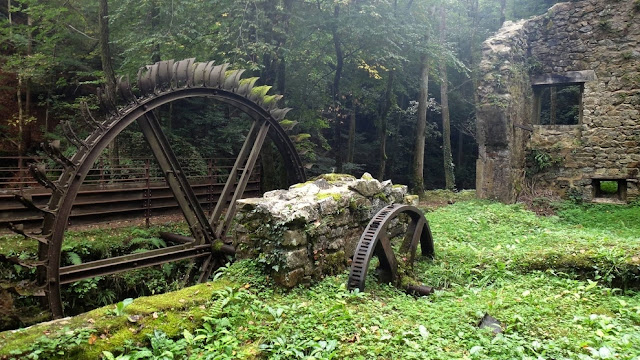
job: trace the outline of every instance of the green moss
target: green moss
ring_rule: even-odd
[[[288,130],[292,128],[299,123],[297,121],[289,120],[286,119],[279,122],[279,124],[286,130]]]
[[[309,181],[307,181],[303,183],[299,183],[292,186],[292,188],[296,188],[294,189],[300,188],[313,183],[313,181],[311,180]]]
[[[342,197],[343,196],[339,193],[319,193],[315,195],[316,200],[322,200],[331,197],[336,201],[339,201]]]
[[[344,250],[340,250],[334,253],[326,254],[324,258],[325,265],[325,270],[332,274],[337,274],[344,270],[346,266],[346,258]]]
[[[271,86],[265,85],[263,86],[258,86],[251,89],[251,94],[257,96],[258,99],[261,99],[265,97],[267,93],[271,88]]]
[[[59,333],[65,326],[72,329],[81,328],[90,328],[95,330],[97,335],[105,334],[105,339],[98,337],[94,344],[83,343],[77,359],[98,359],[103,350],[112,350],[123,345],[127,339],[140,342],[146,341],[146,335],[157,329],[164,331],[170,336],[176,336],[185,329],[192,331],[202,323],[201,317],[206,313],[200,307],[208,302],[215,291],[229,287],[237,288],[241,286],[226,279],[194,286],[170,293],[153,296],[136,298],[134,302],[125,309],[126,316],[112,316],[113,305],[97,309],[72,318],[41,324],[15,332],[7,331],[0,334],[0,359],[3,355],[7,355],[13,350],[19,350],[32,343],[46,332],[53,334]],[[134,324],[128,320],[128,315],[137,315],[141,317]]]
[[[374,197],[376,199],[378,199],[384,202],[389,202],[389,200],[387,196],[382,192],[375,194]]]
[[[216,240],[212,245],[212,249],[217,252],[221,250],[221,249],[224,244],[225,243],[220,240]]]
[[[368,173],[364,173],[361,178],[361,179],[371,181],[369,180],[374,180],[374,178]]]
[[[351,175],[347,174],[327,173],[329,174],[323,174],[316,177],[312,179],[314,181],[319,179],[323,179],[331,183],[331,182],[344,181],[351,181],[355,180],[355,177]]]
[[[405,195],[404,200],[404,202],[408,204],[412,204],[418,202],[419,200],[419,196],[417,195]]]

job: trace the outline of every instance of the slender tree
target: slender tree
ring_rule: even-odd
[[[443,55],[445,52],[443,51],[439,59],[439,70],[441,82],[441,107],[442,121],[443,153],[444,165],[445,185],[447,190],[453,190],[455,186],[454,178],[452,152],[451,145],[451,137],[450,118],[448,94],[448,81],[446,59]],[[444,5],[440,5],[440,15],[439,38],[440,46],[444,49],[446,45],[446,11]]]
[[[109,19],[108,0],[99,0],[99,9],[98,20],[100,53],[101,63],[105,81],[104,94],[107,100],[111,104],[116,104],[116,83],[115,74],[113,68],[112,59],[109,41],[110,37],[109,32]],[[114,166],[119,165],[119,151],[118,140],[114,139],[109,145],[109,153],[110,163]]]
[[[338,23],[340,19],[340,6],[338,2],[334,6],[334,14],[333,19],[334,23],[331,29],[334,48],[336,56],[336,63],[334,76],[332,86],[333,111],[334,131],[334,150],[336,166],[336,171],[339,173],[343,171],[342,146],[342,134],[341,125],[342,121],[341,114],[342,108],[341,103],[340,82],[342,77],[342,73],[344,65],[344,55],[341,40],[338,31]]]
[[[105,94],[111,103],[115,103],[116,83],[115,73],[113,67],[111,52],[109,42],[110,37],[109,32],[109,22],[108,18],[109,14],[108,5],[108,0],[99,0],[99,12],[98,19],[99,35],[100,57],[105,80]]]
[[[392,106],[393,98],[394,70],[390,70],[388,75],[386,88],[382,107],[379,114],[378,124],[379,122],[378,135],[380,144],[379,147],[379,166],[377,179],[381,181],[384,180],[386,170],[387,156],[386,152],[387,130],[387,117]]]
[[[413,157],[413,168],[412,191],[422,197],[424,196],[424,154],[426,134],[427,114],[428,103],[429,99],[428,94],[428,86],[430,66],[429,65],[429,56],[424,52],[421,56],[420,94],[418,101],[418,110]]]

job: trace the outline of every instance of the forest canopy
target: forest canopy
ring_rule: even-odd
[[[408,184],[419,191],[425,188],[474,188],[476,155],[474,93],[475,69],[480,59],[481,42],[497,30],[505,20],[524,18],[545,12],[555,1],[549,0],[249,0],[169,1],[147,0],[7,0],[0,10],[0,28],[0,155],[36,155],[41,141],[61,138],[60,121],[67,121],[81,129],[81,104],[86,102],[96,114],[100,114],[94,94],[99,86],[109,90],[121,74],[134,80],[139,67],[161,60],[191,58],[247,69],[245,77],[259,77],[257,85],[272,85],[271,92],[285,95],[281,105],[293,108],[287,120],[310,175],[328,172],[360,173],[367,171],[378,177]],[[157,115],[180,157],[227,157],[238,150],[247,121],[229,121],[243,118],[218,104],[201,100],[188,100],[160,109]],[[145,145],[140,134],[132,128],[116,148],[119,161],[145,154]]]

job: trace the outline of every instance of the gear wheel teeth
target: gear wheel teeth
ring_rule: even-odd
[[[26,233],[24,228],[24,224],[18,224],[14,225],[13,223],[9,223],[7,226],[8,229],[13,232],[24,237],[29,239],[38,241],[40,243],[44,244],[48,244],[48,240],[44,238],[36,237],[30,234]]]
[[[224,82],[222,88],[229,91],[236,92],[233,90],[237,90],[238,84],[239,86],[240,79],[242,75],[245,71],[245,69],[240,69],[238,70],[233,70],[227,71]]]
[[[272,87],[267,85],[263,85],[265,86],[261,86],[255,87],[251,89],[246,97],[251,101],[255,102],[259,104],[261,103],[268,92]]]
[[[29,170],[31,174],[38,183],[54,192],[59,192],[59,188],[53,181],[49,180],[46,174],[46,167],[44,163],[39,163],[35,164],[29,164]]]
[[[275,95],[266,95],[259,104],[265,109],[268,111],[270,111],[276,108],[277,108],[277,103],[284,97],[281,95],[277,94]]]
[[[273,116],[276,121],[280,121],[284,119],[287,113],[291,110],[293,110],[290,108],[285,108],[281,109],[274,109],[270,111],[271,115]]]
[[[55,161],[59,164],[66,169],[69,168],[75,168],[78,166],[65,156],[60,149],[60,140],[56,140],[46,143],[41,143],[41,147],[50,158]]]
[[[90,109],[88,103],[84,102],[81,105],[80,110],[81,108],[82,117],[81,117],[90,128],[94,129],[98,128],[101,132],[102,131],[106,130],[106,127],[100,122],[98,122],[92,114]]]
[[[205,80],[213,65],[213,61],[209,62],[198,62],[194,64],[193,77],[193,82],[192,86],[196,87],[200,87],[205,86]]]
[[[215,66],[214,65],[206,79],[206,86],[213,88],[221,88],[225,77],[225,74],[229,66],[227,63]]]
[[[43,213],[47,214],[51,214],[54,213],[50,211],[46,208],[41,208],[39,207],[34,203],[32,198],[30,194],[22,195],[18,194],[14,195],[16,199],[17,200],[27,208],[33,210]]]
[[[68,121],[64,121],[61,123],[64,134],[68,141],[78,148],[78,149],[87,147],[86,143],[78,137],[71,126],[70,122]]]
[[[408,266],[413,267],[414,256],[419,242],[422,249],[423,256],[433,257],[433,240],[428,223],[419,209],[413,206],[400,204],[392,204],[382,209],[374,216],[365,229],[356,247],[347,284],[349,290],[357,289],[364,291],[367,272],[371,258],[376,255],[380,261],[379,270],[382,270],[380,281],[390,281],[396,284],[400,284],[402,279],[397,271],[397,259],[393,252],[387,232],[388,226],[393,223],[398,216],[407,215],[411,220],[406,230],[402,253],[408,252]]]
[[[245,97],[248,97],[256,82],[259,78],[257,77],[251,77],[253,78],[241,79],[239,82],[238,88],[234,91],[238,94]]]
[[[120,76],[117,82],[117,88],[118,96],[130,105],[137,104],[138,101],[135,95],[132,93],[129,78],[128,76]]]

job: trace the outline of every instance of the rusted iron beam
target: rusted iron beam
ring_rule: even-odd
[[[184,173],[166,137],[162,131],[159,123],[151,111],[140,117],[137,121],[164,175],[168,185],[169,185],[191,231],[198,244],[213,243],[216,237],[212,227],[207,220],[207,218]]]
[[[60,274],[60,284],[64,284],[98,276],[107,275],[135,269],[153,266],[175,261],[209,256],[212,248],[208,245],[178,245],[175,246],[144,252],[105,259],[72,266],[61,267],[59,272]]]

